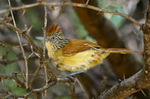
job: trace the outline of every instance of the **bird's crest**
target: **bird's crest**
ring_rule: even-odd
[[[61,28],[58,27],[58,25],[53,25],[51,26],[50,26],[48,30],[46,35],[48,36],[52,34],[57,32],[61,32]]]

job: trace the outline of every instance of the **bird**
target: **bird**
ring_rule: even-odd
[[[53,24],[55,25],[50,26],[46,34],[45,43],[45,45],[47,49],[49,58],[52,60],[52,64],[58,69],[62,71],[79,72],[80,74],[80,71],[85,71],[90,69],[99,64],[102,64],[104,59],[112,53],[128,54],[134,52],[138,53],[137,51],[133,51],[129,49],[121,48],[104,48],[92,42],[84,40],[76,39],[67,39],[62,33],[61,28],[58,27],[60,26]]]

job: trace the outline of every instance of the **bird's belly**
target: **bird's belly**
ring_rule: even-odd
[[[73,55],[70,55],[60,56],[56,59],[54,59],[54,65],[60,70],[67,70],[73,72],[84,70],[90,69],[91,68],[98,64],[100,64],[104,61],[102,60],[110,54],[108,53],[99,53],[95,50],[89,50],[81,52],[80,52]]]

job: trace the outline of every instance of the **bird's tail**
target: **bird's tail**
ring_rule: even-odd
[[[114,53],[127,54],[136,53],[141,55],[143,54],[138,51],[135,51],[130,49],[122,48],[100,48],[102,49],[97,49],[104,53]]]

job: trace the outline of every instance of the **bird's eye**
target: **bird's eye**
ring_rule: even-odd
[[[53,40],[56,38],[54,37],[50,38]]]

